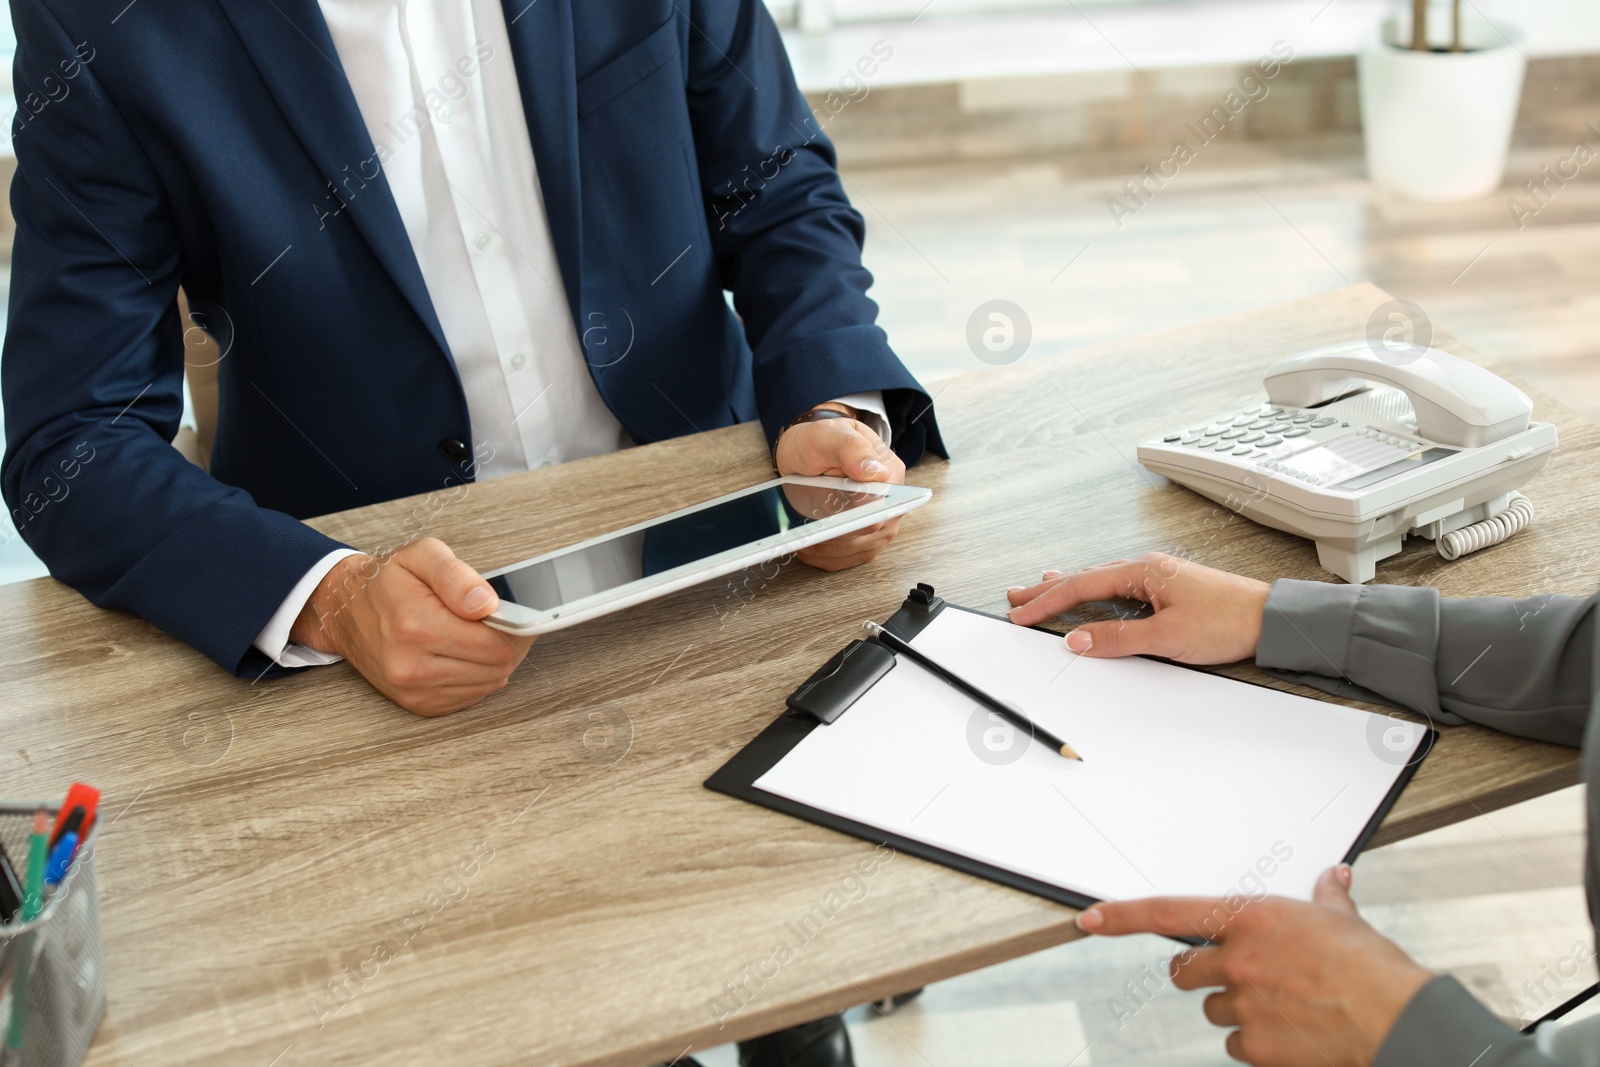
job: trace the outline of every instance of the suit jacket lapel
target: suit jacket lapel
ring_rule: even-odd
[[[325,193],[330,214],[344,201],[344,209],[448,359],[450,352],[394,199],[381,173],[374,179],[367,177],[377,165],[374,147],[316,0],[219,0],[223,8],[281,111],[325,179],[339,191],[336,198],[325,186],[307,207],[307,216]]]
[[[581,335],[581,215],[576,77],[571,0],[501,0],[511,45],[545,208],[573,319]]]

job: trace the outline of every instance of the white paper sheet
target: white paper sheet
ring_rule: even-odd
[[[913,642],[916,649],[1065,738],[1085,759],[1078,764],[1021,737],[1005,722],[904,658],[833,725],[820,725],[754,784],[765,791],[1102,900],[1157,895],[1277,894],[1308,900],[1318,873],[1343,859],[1413,756],[1426,731],[1413,723],[1145,659],[1097,660],[1071,654],[1059,637],[959,609],[946,607]]]

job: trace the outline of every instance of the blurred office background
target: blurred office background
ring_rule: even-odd
[[[1600,159],[1553,185],[1545,177],[1581,143],[1600,151],[1600,7],[1591,0],[1470,0],[1468,11],[1516,26],[1515,46],[1528,63],[1505,180],[1496,194],[1460,203],[1413,202],[1367,181],[1355,56],[1400,4],[1386,0],[769,0],[821,126],[837,146],[847,190],[867,221],[866,257],[884,325],[902,357],[937,393],[940,378],[992,370],[968,342],[968,321],[981,303],[1007,299],[1024,313],[1032,336],[1023,360],[1371,280],[1416,304],[1428,324],[1453,333],[1581,412],[1600,418],[1600,284]],[[1582,797],[1570,790],[1371,853],[1357,864],[1357,892],[1372,920],[1430,966],[1452,970],[1495,1010],[1510,1016],[1533,1005],[1525,991],[1590,940],[1581,887]],[[861,1062],[896,1066],[1006,1063],[1010,1067],[1229,1063],[1196,998],[1150,984],[1145,973],[1171,946],[1145,938],[1066,946],[944,984],[886,1019],[864,1008],[850,1015]],[[1264,59],[1292,57],[1212,139],[1193,131]],[[5,518],[0,518],[0,582],[44,573]],[[1176,174],[1132,197],[1125,186],[1170,157],[1180,137],[1195,150]],[[1591,962],[1555,991],[1567,997],[1594,978]],[[1241,368],[1240,400],[1259,393],[1259,374]],[[730,1048],[707,1057],[717,1067],[734,1063]],[[1537,202],[1522,190],[1526,181],[1545,182]],[[9,88],[9,27],[0,33]]]

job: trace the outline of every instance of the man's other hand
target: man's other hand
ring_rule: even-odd
[[[1228,1056],[1258,1067],[1368,1067],[1409,1001],[1434,976],[1362,920],[1349,894],[1351,868],[1344,865],[1324,872],[1317,883],[1312,904],[1276,897],[1249,899],[1154,898],[1096,905],[1079,915],[1079,926],[1094,935],[1113,936],[1142,933],[1205,938],[1217,944],[1181,953],[1172,963],[1173,983],[1182,990],[1221,988],[1204,999],[1203,1012],[1213,1025],[1232,1029],[1225,1040]]]
[[[794,424],[781,433],[774,459],[780,474],[842,477],[862,482],[886,482],[905,484],[905,465],[874,429],[853,418],[830,418]],[[845,569],[873,560],[897,534],[901,519],[897,518],[804,549],[796,555],[803,563],[828,571]],[[821,407],[844,410],[842,405],[826,404]]]
[[[1074,652],[1100,658],[1147,654],[1199,665],[1230,663],[1254,657],[1259,643],[1265,604],[1271,584],[1214,569],[1162,553],[1148,553],[1135,560],[1119,560],[1073,572],[1045,571],[1039,584],[1008,589],[1011,622],[1032,626],[1087,603],[1118,598],[1133,598],[1151,604],[1155,614],[1143,619],[1116,619],[1082,624],[1066,635],[1066,646]]]
[[[417,715],[434,716],[461,710],[504,687],[533,642],[534,637],[514,637],[479,622],[498,608],[498,597],[488,582],[436,538],[424,538],[383,556],[359,555],[342,558],[320,582],[290,632],[290,642],[342,656],[384,696]]]

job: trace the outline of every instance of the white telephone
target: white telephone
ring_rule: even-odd
[[[1447,560],[1504,540],[1532,522],[1533,506],[1518,490],[1545,463],[1558,442],[1554,425],[1530,422],[1532,403],[1520,390],[1478,365],[1439,350],[1417,347],[1379,354],[1365,341],[1351,341],[1293,355],[1274,363],[1263,377],[1268,400],[1141,444],[1137,456],[1145,466],[1260,523],[1315,540],[1321,566],[1353,584],[1373,579],[1377,561],[1398,554],[1408,533],[1432,539]]]

